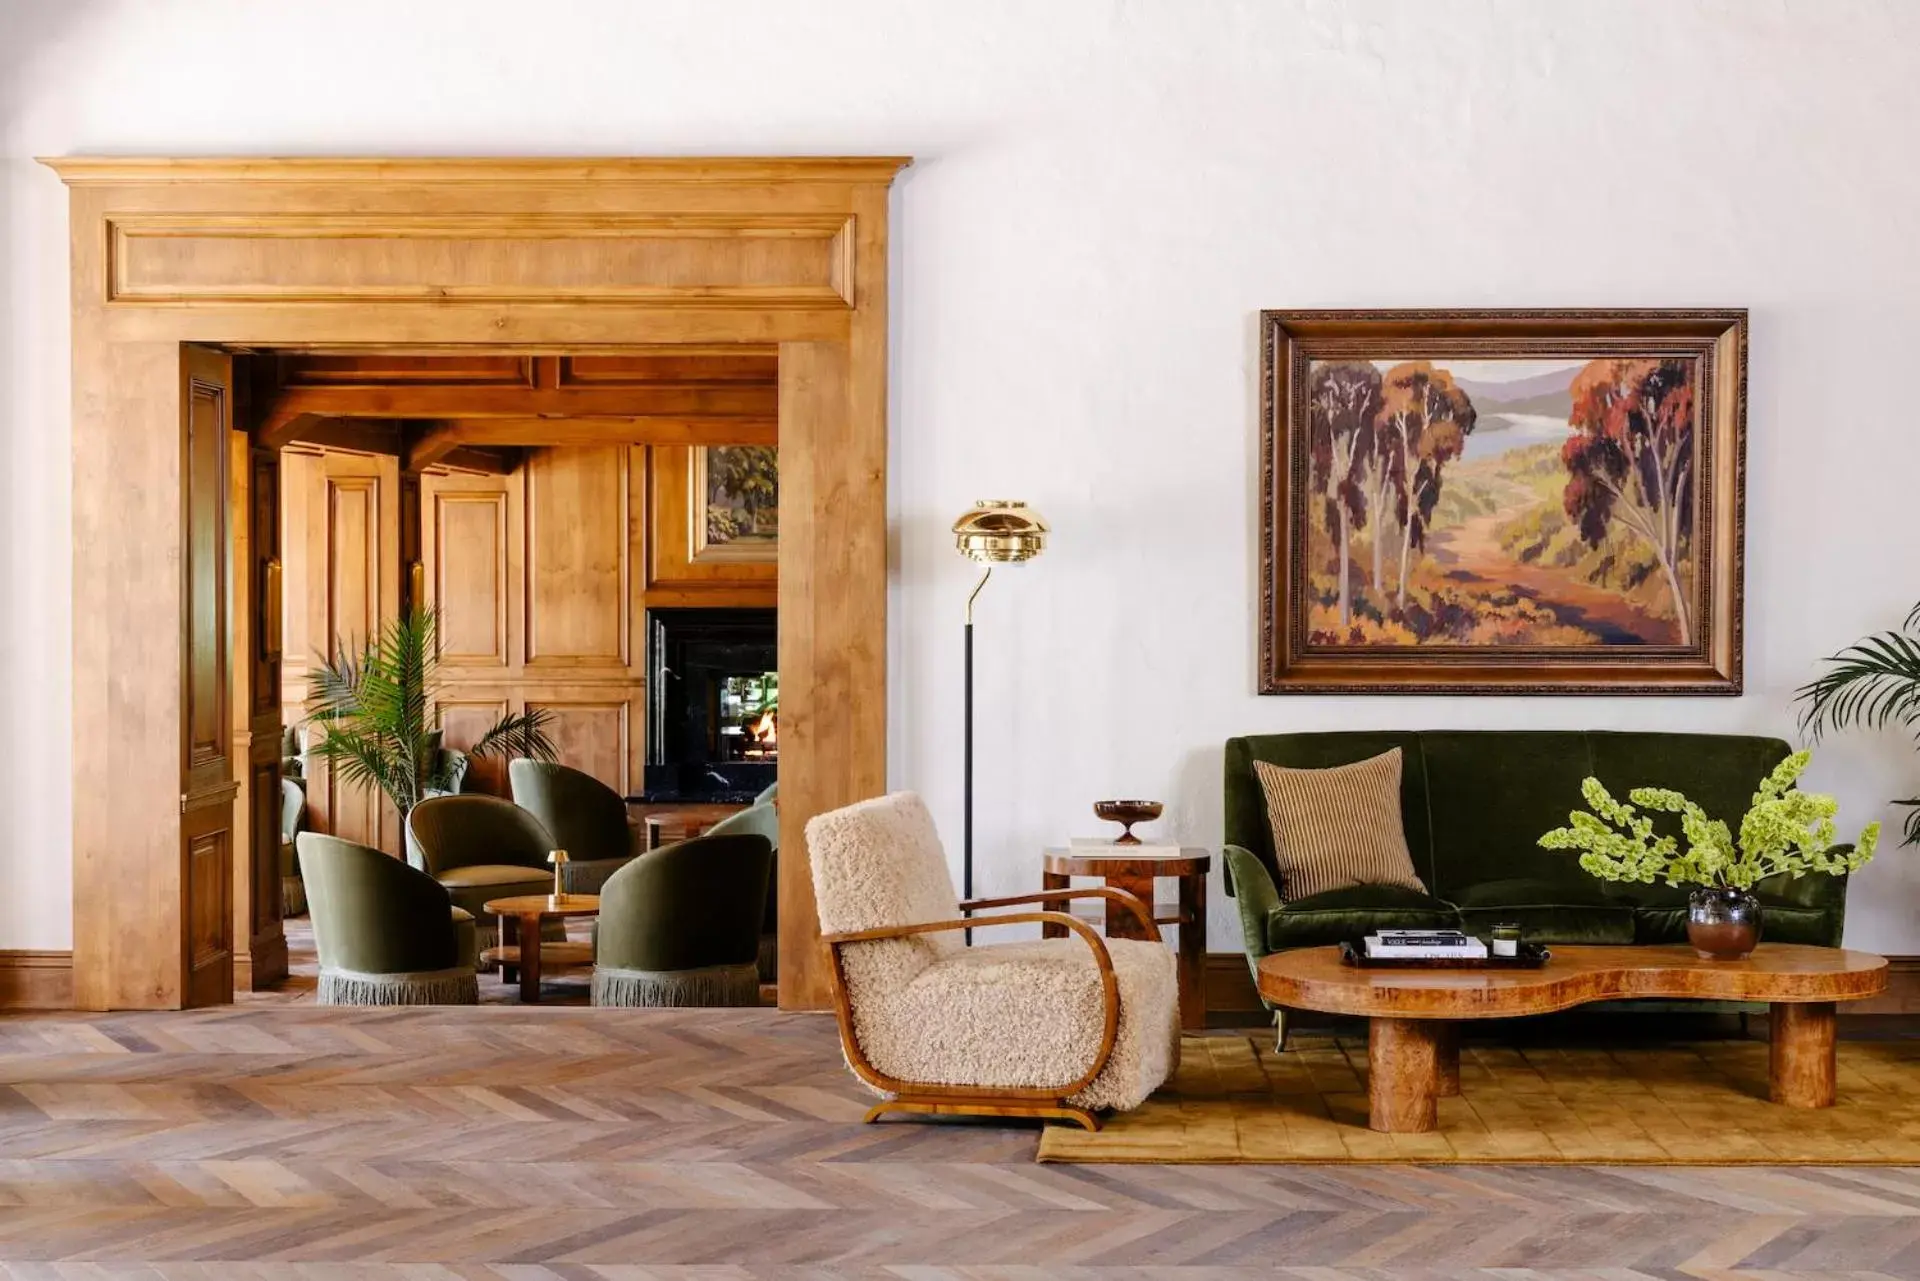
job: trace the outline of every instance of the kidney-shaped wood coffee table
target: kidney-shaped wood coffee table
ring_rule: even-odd
[[[1369,1096],[1371,1129],[1387,1132],[1419,1132],[1435,1128],[1435,1096],[1458,1093],[1457,1021],[1551,1013],[1594,1001],[1637,998],[1770,1001],[1771,1100],[1807,1109],[1833,1105],[1836,1091],[1835,1002],[1865,998],[1884,991],[1888,979],[1886,958],[1865,952],[1801,945],[1765,944],[1744,961],[1707,961],[1685,946],[1556,947],[1541,969],[1381,969],[1347,966],[1336,947],[1300,949],[1268,956],[1258,964],[1258,989],[1274,1005],[1369,1018]]]

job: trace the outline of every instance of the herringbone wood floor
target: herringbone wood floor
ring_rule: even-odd
[[[1015,1124],[857,1123],[865,1099],[844,1070],[830,1020],[764,1010],[616,1011],[564,1007],[354,1010],[265,1003],[187,1014],[0,1017],[0,1256],[18,1277],[343,1278],[347,1281],[868,1275],[910,1279],[1287,1275],[1316,1278],[1920,1276],[1920,1171],[1894,1169],[1152,1166],[1036,1166],[1034,1129]]]

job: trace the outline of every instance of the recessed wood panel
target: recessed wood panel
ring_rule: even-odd
[[[438,711],[444,746],[464,752],[509,710],[509,700],[502,696],[494,699],[446,700],[439,704]],[[472,758],[464,790],[499,795],[509,795],[505,762],[497,759]]]
[[[442,662],[471,666],[506,666],[508,662],[508,496],[504,489],[491,492],[446,491],[435,488],[431,498],[432,603],[439,611],[438,632]]]
[[[553,300],[756,306],[851,306],[850,221],[837,215],[776,217],[520,216],[513,217],[263,213],[244,216],[138,214],[109,219],[109,302],[211,301],[271,303],[362,300],[419,302]]]
[[[629,735],[633,703],[626,699],[603,701],[562,697],[527,698],[527,709],[544,708],[553,714],[548,730],[560,761],[597,778],[623,795],[630,794]]]
[[[326,494],[328,582],[325,637],[328,650],[338,655],[340,645],[355,647],[377,633],[383,621],[381,606],[382,581],[388,572],[381,555],[379,478],[370,476],[328,477]]]
[[[226,629],[227,515],[227,467],[231,410],[224,356],[208,352],[203,359],[190,358],[185,411],[185,572],[187,599],[186,728],[186,765],[190,772],[202,767],[223,769],[228,747],[228,653]]]
[[[628,660],[628,451],[627,447],[543,449],[530,454],[526,467],[526,660],[529,665],[598,662],[624,665]]]
[[[223,819],[203,810],[208,821],[220,824],[209,831],[186,831],[183,872],[184,888],[185,1003],[192,1006],[230,1002],[233,990],[232,955],[233,924],[231,891],[232,877],[230,809]]]

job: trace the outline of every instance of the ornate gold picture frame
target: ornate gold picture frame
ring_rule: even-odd
[[[1263,313],[1261,693],[1736,694],[1740,692],[1746,332],[1745,311],[1628,311],[1271,311]]]

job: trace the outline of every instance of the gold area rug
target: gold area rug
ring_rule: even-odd
[[[1837,1107],[1793,1110],[1767,1101],[1768,1047],[1761,1042],[1735,1041],[1593,1047],[1462,1046],[1460,1096],[1438,1100],[1438,1130],[1425,1134],[1387,1135],[1368,1130],[1364,1040],[1295,1039],[1282,1055],[1266,1040],[1218,1036],[1183,1038],[1181,1066],[1173,1079],[1135,1112],[1111,1115],[1099,1133],[1048,1125],[1039,1143],[1039,1161],[1099,1163],[1344,1163],[1349,1162],[1769,1165],[1920,1164],[1920,1041],[1840,1043]]]

